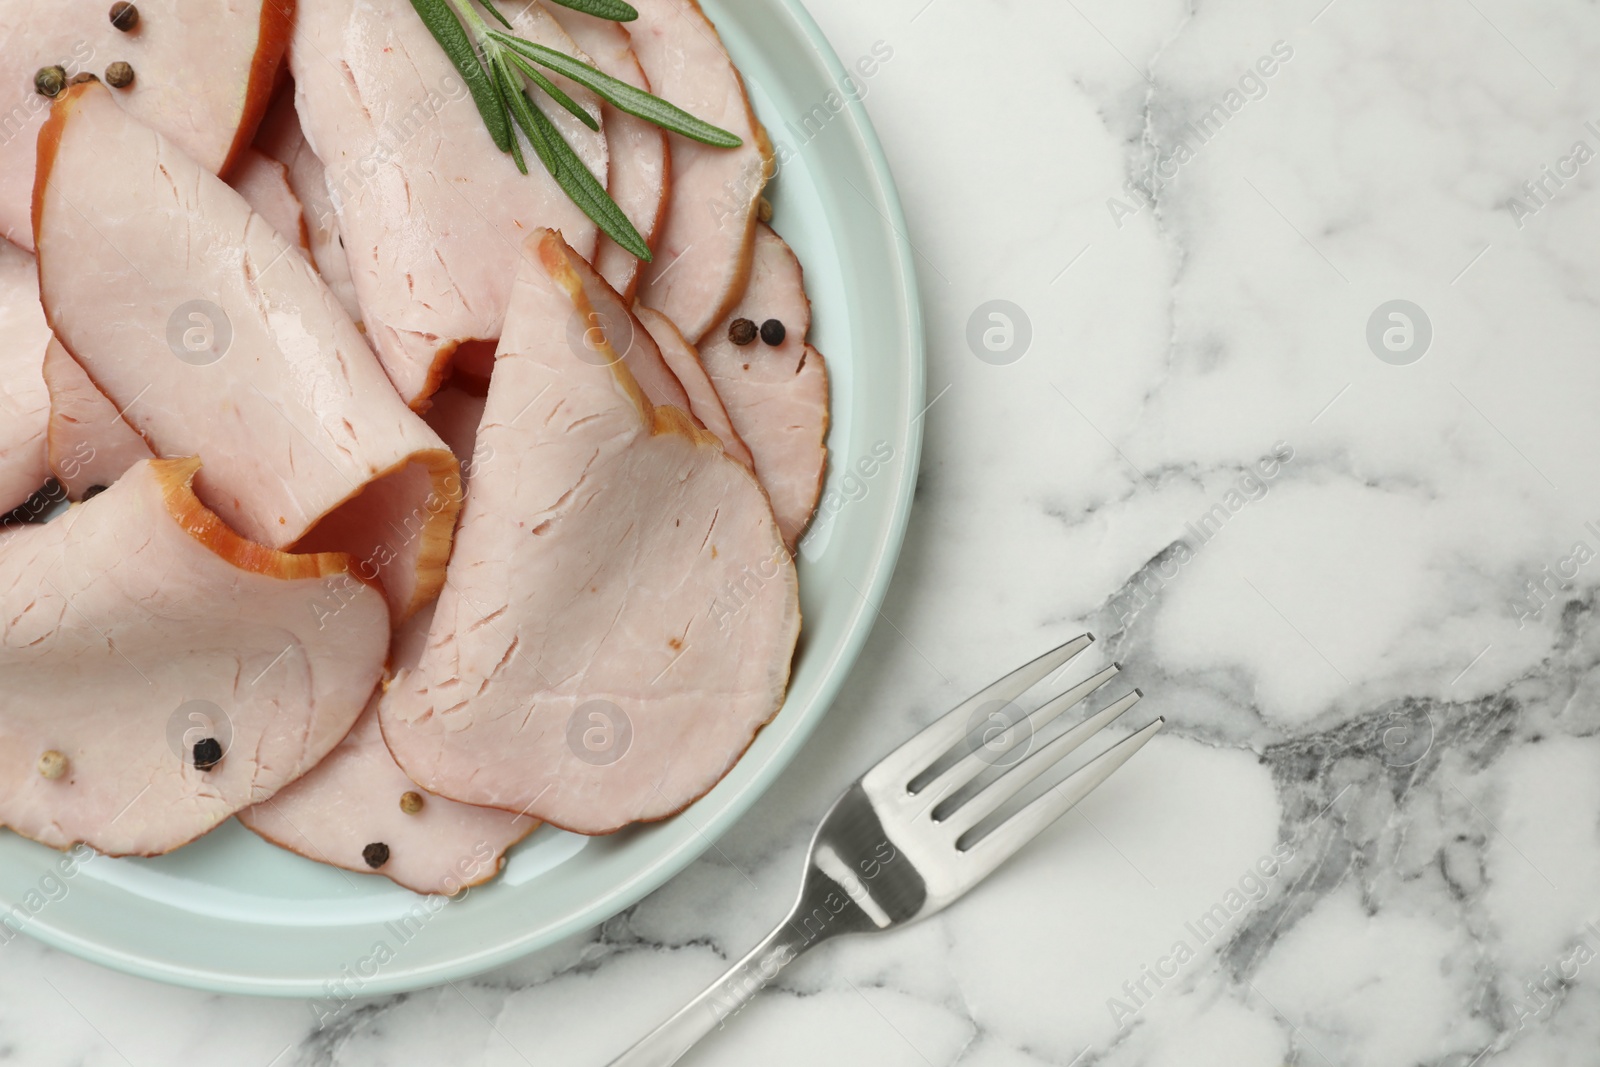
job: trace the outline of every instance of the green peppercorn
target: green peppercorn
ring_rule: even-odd
[[[108,66],[105,73],[105,80],[111,87],[119,89],[127,88],[133,83],[135,76],[134,71],[130,64],[124,61],[116,61]]]
[[[55,780],[60,778],[66,773],[68,762],[64,754],[56,750],[47,750],[40,757],[37,763],[38,773],[47,780]]]
[[[402,794],[400,801],[400,809],[407,814],[418,814],[424,806],[424,799],[420,793],[413,791],[409,791]]]
[[[728,332],[729,340],[734,344],[741,347],[751,344],[756,338],[758,332],[756,324],[747,318],[738,318],[731,323]]]
[[[65,87],[67,83],[67,77],[65,69],[59,65],[42,67],[36,73],[34,82],[37,93],[52,98],[59,94]]]

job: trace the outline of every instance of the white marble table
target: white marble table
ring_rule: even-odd
[[[932,336],[927,450],[913,530],[881,625],[831,717],[777,788],[711,853],[664,889],[592,934],[469,983],[365,1003],[320,1032],[305,1004],[199,995],[117,975],[21,940],[0,952],[0,1062],[33,1065],[600,1065],[742,953],[787,907],[810,825],[839,787],[897,739],[1022,657],[1089,627],[1171,726],[1135,763],[984,889],[937,921],[877,941],[837,942],[802,962],[688,1063],[714,1065],[1436,1065],[1591,1064],[1600,1052],[1600,757],[1595,590],[1600,578],[1600,195],[1600,19],[1592,5],[1485,0],[1222,2],[1148,0],[810,0],[842,58],[893,51],[864,89],[906,196]],[[965,338],[975,310],[998,299],[1020,308],[1030,327],[979,358]]]

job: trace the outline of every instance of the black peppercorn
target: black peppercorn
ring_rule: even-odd
[[[108,66],[105,73],[105,80],[113,88],[122,89],[127,87],[133,83],[135,76],[134,71],[130,64],[124,61],[116,61]]]
[[[51,97],[58,95],[67,84],[67,77],[65,69],[59,65],[42,67],[37,71],[34,82],[36,90],[40,95]]]
[[[109,18],[114,28],[125,33],[133,31],[139,25],[139,13],[135,5],[124,0],[118,0],[110,9]]]
[[[745,318],[738,318],[730,324],[728,334],[730,342],[738,346],[745,346],[753,342],[757,336],[757,325],[752,321]]]
[[[763,342],[770,346],[776,347],[782,344],[786,337],[786,329],[783,323],[776,319],[770,319],[761,325],[760,334]]]
[[[368,844],[363,850],[362,856],[367,865],[373,869],[379,869],[387,863],[390,857],[389,847],[383,843],[379,842]]]
[[[223,750],[220,742],[214,738],[205,738],[193,744],[193,756],[194,766],[200,771],[209,771],[221,762],[223,755]]]

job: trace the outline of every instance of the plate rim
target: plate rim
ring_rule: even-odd
[[[831,709],[875,627],[860,620],[880,610],[902,553],[921,463],[924,432],[919,405],[926,402],[927,356],[924,314],[903,203],[879,135],[860,97],[841,93],[851,129],[864,154],[879,202],[870,205],[883,216],[896,276],[885,286],[897,293],[905,318],[895,328],[907,341],[908,362],[901,438],[904,460],[892,473],[890,519],[881,529],[881,546],[860,593],[860,605],[817,690],[811,713],[797,720],[788,739],[769,759],[761,774],[736,792],[718,798],[714,791],[672,818],[681,819],[692,813],[705,817],[692,823],[696,831],[564,918],[508,938],[491,947],[429,963],[391,969],[362,984],[361,998],[406,992],[463,979],[522,958],[603,923],[668,882],[714,846],[715,842],[756,804],[794,760]],[[122,973],[207,992],[279,998],[315,997],[323,992],[320,982],[295,978],[248,978],[232,972],[206,971],[120,949],[53,925],[43,914],[27,924],[25,932],[42,943]],[[801,0],[769,0],[794,23],[837,87],[851,77],[832,44]]]

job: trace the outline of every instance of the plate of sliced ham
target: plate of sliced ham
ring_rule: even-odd
[[[904,216],[857,87],[798,0],[632,0],[638,19],[619,23],[537,0],[480,26],[481,0],[259,0],[66,0],[34,18],[31,0],[0,0],[0,32],[0,78],[25,100],[0,136],[0,577],[0,945],[24,934],[120,970],[208,990],[305,997],[325,1021],[356,997],[418,988],[475,974],[605,921],[678,873],[756,802],[825,715],[878,615],[910,513],[925,405],[922,325]],[[520,155],[498,144],[483,86],[440,43],[438,12],[457,10],[495,77],[491,28],[549,67],[504,66],[530,82]],[[642,90],[715,129],[720,144],[636,104]]]

